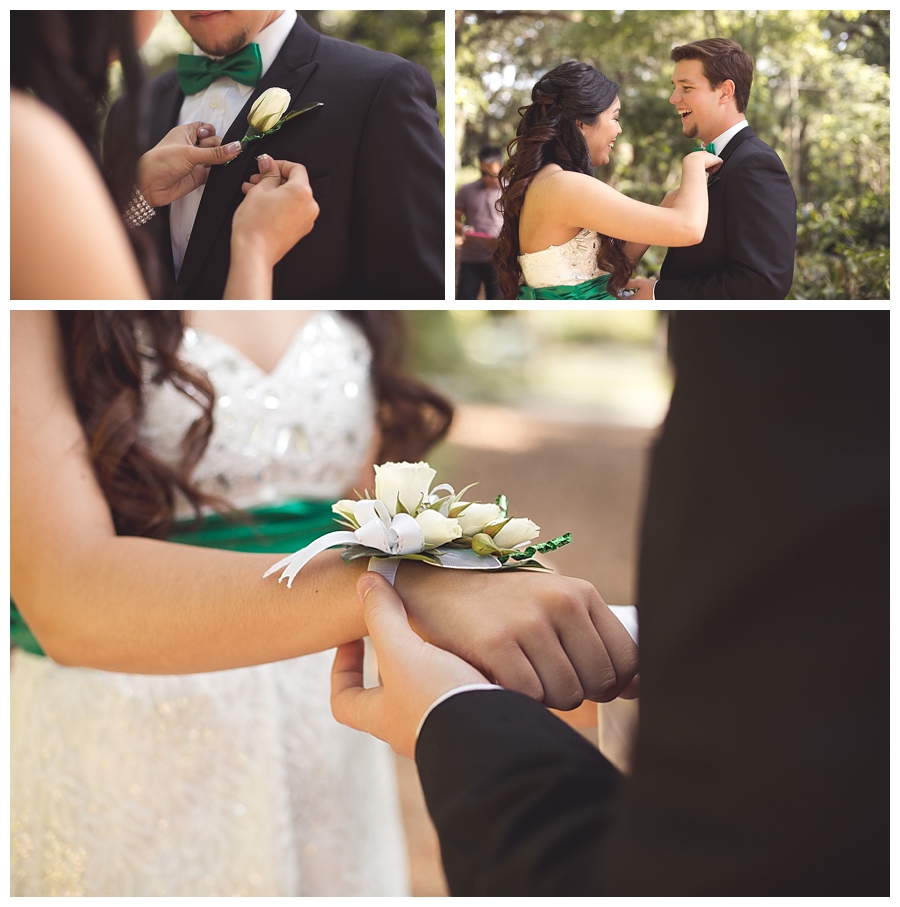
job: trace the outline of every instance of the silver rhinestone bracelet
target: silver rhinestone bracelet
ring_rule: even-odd
[[[129,228],[134,228],[146,224],[156,213],[154,208],[150,206],[138,188],[135,186],[130,197],[129,204],[123,214],[124,219]]]

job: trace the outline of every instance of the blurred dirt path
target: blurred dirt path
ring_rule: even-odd
[[[592,581],[609,604],[634,603],[637,539],[647,457],[657,430],[573,421],[538,419],[520,411],[491,407],[461,407],[449,439],[428,458],[438,473],[438,479],[459,489],[473,481],[480,483],[467,495],[472,499],[490,501],[502,492],[508,498],[511,515],[527,516],[541,526],[541,539],[545,540],[570,530],[574,541],[546,558],[558,571]],[[438,896],[447,895],[435,832],[426,812],[414,764],[398,756],[398,771],[410,852],[412,887],[414,896]],[[560,714],[596,744],[596,706],[589,703],[570,713]]]

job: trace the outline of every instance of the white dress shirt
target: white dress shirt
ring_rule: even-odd
[[[211,123],[215,126],[217,136],[222,137],[240,112],[254,89],[224,76],[215,80],[201,92],[186,96],[181,108],[178,121],[179,125],[200,121]],[[201,187],[172,203],[170,209],[170,223],[173,256],[176,278],[179,273],[205,186]],[[296,22],[297,14],[295,10],[286,10],[256,36],[255,41],[260,47],[263,75],[274,61],[288,35]],[[207,55],[195,44],[193,50],[194,55]]]
[[[715,138],[711,143],[715,149],[716,156],[720,156],[728,143],[737,133],[749,125],[747,120],[743,119]]]

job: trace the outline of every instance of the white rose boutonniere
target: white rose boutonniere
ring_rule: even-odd
[[[292,119],[313,109],[324,106],[323,102],[314,102],[294,111],[287,112],[291,102],[291,94],[283,88],[273,87],[263,92],[252,105],[248,118],[248,128],[240,143],[242,152],[250,142],[271,134],[281,129],[283,125]]]
[[[461,499],[471,485],[457,494],[449,484],[432,485],[437,472],[426,463],[384,463],[375,467],[375,497],[339,501],[331,507],[346,530],[327,533],[304,548],[280,560],[265,573],[266,577],[279,570],[283,571],[278,581],[287,578],[289,588],[297,572],[316,555],[331,547],[344,547],[343,559],[348,562],[359,557],[387,559],[405,558],[419,560],[437,566],[463,569],[544,568],[533,556],[551,551],[570,543],[572,534],[566,533],[545,543],[533,544],[541,529],[528,518],[509,518],[506,498],[500,495],[494,503],[467,502]]]

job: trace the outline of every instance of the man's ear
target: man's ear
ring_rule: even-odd
[[[733,99],[735,95],[735,84],[732,79],[727,79],[720,84],[717,89],[719,92],[720,100],[726,102]]]

